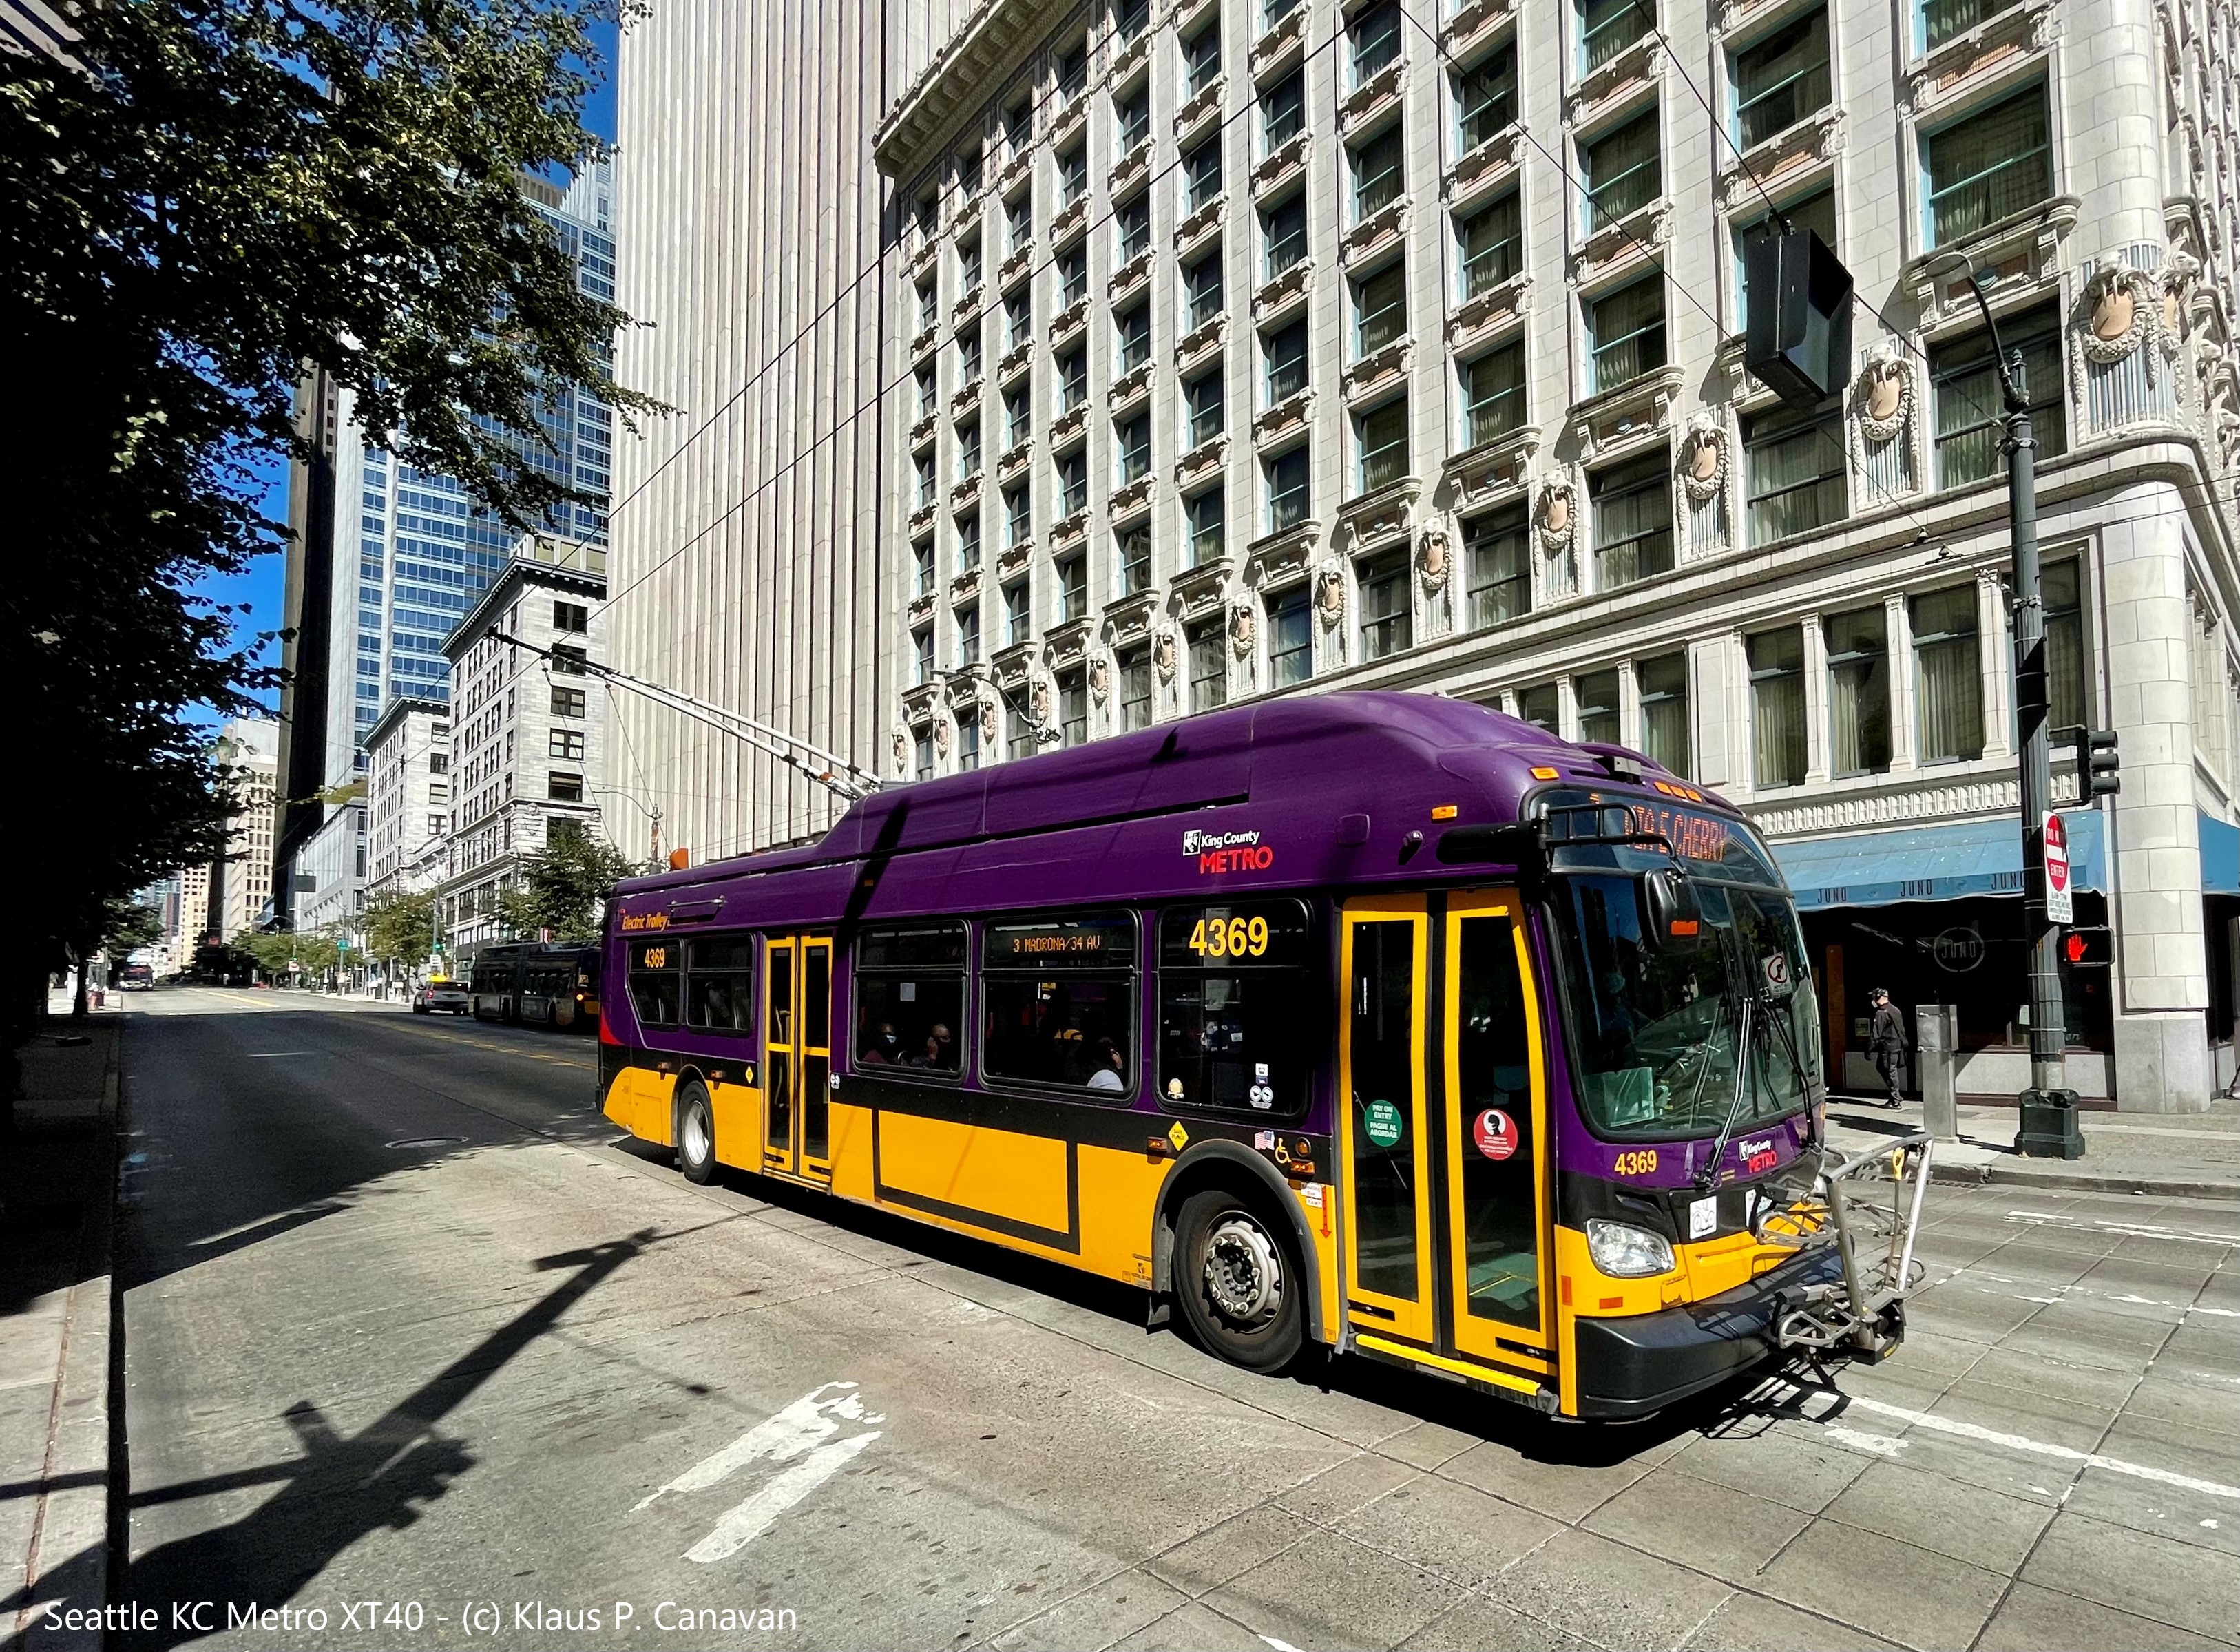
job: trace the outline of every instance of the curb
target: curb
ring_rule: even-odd
[[[1987,1185],[2130,1196],[2190,1198],[2240,1203],[2240,1184],[2230,1182],[2203,1182],[2155,1176],[2136,1176],[2112,1173],[2026,1170],[1997,1162],[1974,1165],[1933,1162],[1930,1180],[1935,1183],[1978,1187]]]

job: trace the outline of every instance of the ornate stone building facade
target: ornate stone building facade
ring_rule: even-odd
[[[2085,922],[2111,927],[2115,967],[2069,972],[2072,1083],[2130,1109],[2199,1108],[2232,1062],[2240,423],[2240,106],[2233,7],[2196,0],[1732,0],[1706,11],[1658,0],[983,0],[881,122],[876,157],[892,189],[880,533],[899,599],[886,610],[888,770],[900,779],[966,768],[1274,693],[1398,687],[1481,699],[1567,735],[1633,744],[1741,803],[1770,833],[1808,916],[1837,1082],[1859,1077],[1867,987],[1960,1007],[1964,1092],[2010,1095],[2024,1080],[2016,767],[1998,386],[1978,293],[2023,360],[2035,414],[2055,723],[2115,728],[2123,756],[2121,797],[2071,815]],[[1777,219],[1817,230],[1857,277],[1852,386],[1818,410],[1788,410],[1743,370],[1742,256]]]

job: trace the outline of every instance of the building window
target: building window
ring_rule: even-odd
[[[1203,566],[1221,557],[1224,549],[1224,490],[1217,486],[1185,501],[1191,566]]]
[[[1794,786],[1804,782],[1807,763],[1802,630],[1793,625],[1745,639],[1752,696],[1756,784],[1761,788]]]
[[[1467,155],[1513,125],[1517,114],[1515,45],[1510,43],[1472,69],[1458,72],[1453,80],[1457,117],[1457,155]]]
[[[1263,265],[1264,279],[1272,280],[1297,265],[1305,256],[1307,243],[1307,214],[1305,196],[1303,191],[1263,210],[1262,216],[1264,256]]]
[[[1589,484],[1593,518],[1596,589],[1610,591],[1672,570],[1671,495],[1666,456],[1662,450],[1590,475]]]
[[[968,198],[978,193],[983,179],[983,158],[981,150],[975,147],[959,154],[957,164],[957,182],[960,197]]]
[[[1817,409],[1781,407],[1748,416],[1744,422],[1747,537],[1750,546],[1766,544],[1841,521],[1848,512],[1842,399],[1837,396]]]
[[[1794,20],[1758,42],[1734,54],[1735,128],[1738,147],[1747,150],[1826,108],[1832,96],[1828,13],[1824,9]]]
[[[2041,576],[2050,726],[2057,729],[2090,725],[2082,601],[2081,561],[2073,559],[2044,564]],[[2197,677],[2197,688],[2216,686]]]
[[[1021,580],[1003,589],[1006,645],[1015,646],[1030,641],[1032,635],[1031,578]]]
[[[1087,44],[1084,39],[1062,50],[1057,59],[1057,82],[1059,97],[1069,103],[1078,97],[1087,86]]]
[[[1004,395],[1005,440],[1007,448],[1015,448],[1025,443],[1031,436],[1031,386],[1023,383]]]
[[[1217,11],[1198,31],[1183,44],[1185,76],[1185,97],[1195,97],[1208,89],[1220,74],[1222,65],[1220,18]]]
[[[939,318],[939,310],[937,282],[930,278],[917,284],[917,292],[918,330],[923,332],[936,326]]]
[[[1925,0],[1921,9],[1921,32],[1923,50],[1932,50],[1991,17],[2011,9],[2020,0]]]
[[[1641,716],[1641,749],[1650,760],[1675,775],[1688,778],[1691,771],[1687,655],[1684,651],[1637,663],[1636,669]]]
[[[1594,388],[1597,394],[1614,390],[1663,366],[1666,360],[1663,276],[1659,270],[1643,280],[1589,303],[1588,316]]]
[[[977,510],[957,518],[957,564],[960,574],[978,568],[981,559],[981,523]]]
[[[980,605],[976,601],[955,610],[957,636],[957,660],[960,669],[970,667],[978,661],[981,650]]]
[[[1310,505],[1310,481],[1308,449],[1302,445],[1263,461],[1269,509],[1269,532],[1280,532],[1303,523],[1308,516]]]
[[[1397,122],[1384,131],[1348,151],[1352,183],[1353,222],[1359,223],[1370,217],[1399,197],[1404,186],[1404,150],[1403,129]]]
[[[912,631],[912,639],[915,683],[923,685],[935,682],[934,637],[931,626]]]
[[[1358,416],[1355,422],[1358,463],[1357,492],[1366,494],[1399,481],[1409,470],[1409,408],[1404,396]]]
[[[980,762],[981,724],[977,710],[969,709],[957,720],[957,773],[977,771]]]
[[[2003,397],[1990,336],[1986,330],[1931,350],[1929,370],[1934,402],[1937,484],[1943,488],[1962,487],[2003,471]],[[2010,351],[2018,351],[2023,358],[2023,390],[2029,399],[2037,457],[2041,462],[2066,451],[2066,420],[2058,322],[2054,310],[2045,309],[2003,322],[2001,334]]]
[[[1347,26],[1350,49],[1353,87],[1359,87],[1386,68],[1400,56],[1402,21],[1397,0],[1386,0],[1357,14]]]
[[[1581,27],[1581,75],[1588,74],[1649,34],[1654,27],[1653,11],[1650,0],[1579,0],[1577,13]]]
[[[587,656],[583,649],[566,645],[556,645],[550,651],[548,663],[551,670],[563,675],[580,676],[586,674]]]
[[[1982,681],[1977,591],[1970,585],[1917,596],[1910,601],[1916,666],[1919,761],[1923,763],[1976,760],[1983,749]]]
[[[1025,249],[1033,239],[1033,198],[1031,185],[1005,203],[1006,236],[1007,251],[1015,254]]]
[[[1145,85],[1134,92],[1116,98],[1114,106],[1117,155],[1123,159],[1149,138],[1150,115],[1149,89]]]
[[[1881,604],[1825,619],[1823,628],[1829,673],[1830,769],[1836,777],[1885,772],[1890,758],[1890,700],[1885,609]]]
[[[1115,423],[1115,436],[1119,486],[1126,487],[1148,475],[1151,466],[1150,423],[1148,413],[1140,414]]]
[[[982,374],[982,338],[977,326],[959,336],[957,342],[958,363],[958,383],[960,389],[966,389],[977,383]]]
[[[1118,42],[1123,46],[1133,43],[1142,34],[1148,22],[1150,12],[1149,0],[1118,0],[1112,9],[1112,25]]]
[[[1065,623],[1084,617],[1088,610],[1086,556],[1083,552],[1057,560],[1055,565],[1059,586],[1059,623]]]
[[[1560,696],[1556,684],[1550,683],[1528,687],[1517,692],[1518,715],[1520,720],[1550,735],[1560,736]]]
[[[1037,743],[1035,726],[1025,712],[1015,708],[1007,712],[1006,757],[1012,759],[1030,757],[1036,754]]]
[[[1410,556],[1404,550],[1363,562],[1357,570],[1361,604],[1360,632],[1361,656],[1364,663],[1390,657],[1412,646],[1412,623],[1410,603]]]
[[[1031,290],[1023,287],[1004,299],[1006,350],[1014,349],[1026,342],[1032,333]]]
[[[554,772],[548,776],[548,801],[572,803],[581,803],[583,797],[583,783],[581,775]]]
[[[1222,250],[1218,245],[1186,268],[1184,274],[1189,330],[1193,330],[1209,323],[1223,308]]]
[[[1526,509],[1521,504],[1513,509],[1472,519],[1463,523],[1468,627],[1475,630],[1522,616],[1530,609],[1530,535]]]
[[[1144,643],[1120,651],[1117,656],[1119,691],[1120,723],[1123,732],[1148,727],[1152,720],[1153,677],[1150,644]]]
[[[1005,489],[1003,496],[1005,513],[1007,544],[1013,549],[1027,543],[1032,539],[1030,494],[1027,485],[1022,483]]]
[[[552,757],[579,761],[583,759],[585,749],[585,734],[579,730],[553,729],[549,731],[548,755]]]
[[[1057,363],[1061,411],[1070,410],[1086,399],[1088,383],[1087,356],[1085,347],[1077,346],[1057,357]]]
[[[1186,633],[1190,703],[1192,712],[1209,711],[1227,703],[1226,629],[1224,620],[1218,616],[1190,624]]]
[[[1189,211],[1196,212],[1217,198],[1223,193],[1221,136],[1217,134],[1190,150],[1183,159]]]
[[[1151,537],[1148,523],[1139,523],[1119,530],[1116,535],[1116,556],[1120,595],[1126,597],[1148,590],[1151,582]]]
[[[1188,416],[1188,433],[1190,450],[1196,450],[1222,434],[1224,418],[1223,367],[1218,362],[1212,368],[1186,383],[1184,388]]]
[[[960,424],[957,428],[957,476],[960,482],[969,481],[979,475],[982,466],[980,426],[977,418]]]
[[[912,548],[915,568],[914,594],[921,596],[930,594],[934,590],[937,579],[935,548],[930,539],[917,543]]]
[[[1270,30],[1299,10],[1303,0],[1263,0],[1261,10],[1263,31]]]
[[[1353,283],[1356,357],[1367,356],[1400,337],[1406,330],[1406,267],[1403,261],[1396,261],[1382,270]]]
[[[1297,69],[1260,91],[1263,154],[1273,153],[1305,128],[1305,86],[1303,69]]]
[[[914,779],[920,781],[930,779],[935,772],[935,748],[930,729],[918,731],[914,739]]]
[[[1117,238],[1116,262],[1123,266],[1149,250],[1150,221],[1149,196],[1145,193],[1117,208],[1114,214]]]
[[[1087,691],[1084,669],[1077,667],[1057,675],[1059,725],[1062,745],[1070,748],[1083,744],[1087,737]]]
[[[1658,112],[1655,106],[1603,137],[1580,144],[1586,210],[1585,232],[1590,235],[1623,220],[1657,198],[1661,188],[1658,138]]]
[[[915,481],[914,500],[916,507],[921,509],[934,503],[937,494],[934,450],[930,448],[914,456]]]
[[[2042,84],[1923,137],[1923,168],[1927,179],[1930,243],[1942,246],[2044,201],[2054,193],[2046,95]]]
[[[1263,337],[1263,344],[1265,370],[1265,405],[1278,405],[1307,387],[1309,366],[1307,324],[1303,319]]]
[[[588,632],[589,609],[584,605],[557,600],[553,605],[552,628],[555,631],[563,634],[583,634]]]
[[[930,416],[937,410],[937,375],[934,364],[930,362],[917,367],[914,374],[916,395],[916,414],[920,419]]]
[[[1457,223],[1457,234],[1462,300],[1472,299],[1516,276],[1522,266],[1521,223],[1518,196],[1512,192]]]
[[[556,686],[551,689],[550,709],[552,716],[572,718],[581,718],[586,716],[586,695],[583,689]],[[438,751],[430,756],[430,773],[440,774],[447,772],[448,755]]]
[[[1831,250],[1837,249],[1833,188],[1827,188],[1785,205],[1782,211],[1794,230],[1814,231]],[[1737,295],[1737,313],[1743,328],[1748,325],[1746,275],[1748,258],[1752,249],[1781,232],[1780,223],[1770,210],[1736,230],[1735,290]]]
[[[1077,143],[1058,156],[1058,166],[1061,207],[1070,207],[1084,198],[1088,189],[1088,174],[1085,146]]]
[[[1061,458],[1057,464],[1059,490],[1058,511],[1061,519],[1070,517],[1086,508],[1088,497],[1086,458],[1083,451],[1078,449]]]
[[[959,244],[958,251],[960,277],[959,282],[960,302],[970,298],[981,286],[983,279],[983,266],[981,242],[977,237]]]
[[[1521,336],[1517,341],[1460,366],[1464,403],[1464,446],[1472,447],[1494,440],[1523,426],[1525,409],[1524,343]]]
[[[1270,595],[1267,600],[1270,687],[1283,689],[1307,682],[1312,675],[1310,598],[1308,586],[1297,585]]]
[[[1574,699],[1580,742],[1614,744],[1620,739],[1618,672],[1613,669],[1573,678]]]
[[[1150,320],[1149,302],[1139,303],[1117,318],[1117,352],[1121,374],[1124,375],[1147,363],[1150,355]]]

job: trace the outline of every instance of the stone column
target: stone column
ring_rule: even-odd
[[[1917,750],[1913,646],[1907,598],[1895,594],[1885,599],[1885,628],[1887,669],[1890,696],[1890,773],[1911,773],[1917,768]]]
[[[1977,570],[1977,578],[1983,722],[1983,756],[2005,759],[2015,755],[2016,731],[2011,634],[2009,629],[2002,570],[1995,568]]]
[[[1830,778],[1831,769],[1827,654],[1824,630],[1817,612],[1808,612],[1801,616],[1807,748],[1806,784],[1825,784]]]

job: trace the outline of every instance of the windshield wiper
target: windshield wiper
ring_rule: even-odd
[[[1730,1107],[1706,1163],[1696,1172],[1695,1183],[1698,1190],[1708,1190],[1713,1183],[1717,1165],[1738,1122],[1748,1082],[1753,1071],[1750,1057],[1755,996],[1743,992],[1740,1000],[1733,1093]]]

